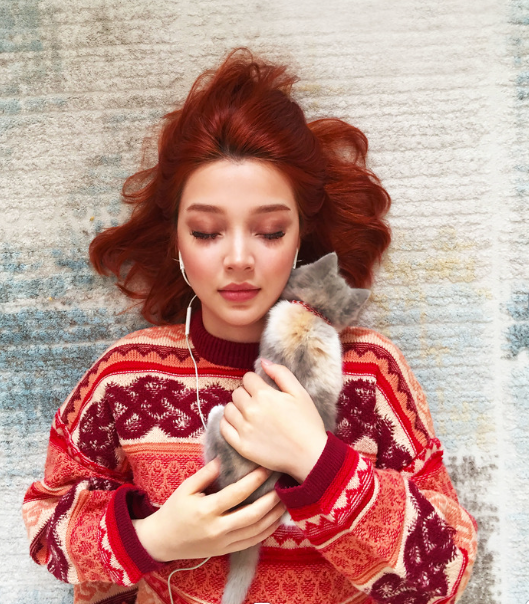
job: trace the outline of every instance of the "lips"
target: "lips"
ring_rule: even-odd
[[[243,302],[252,299],[259,293],[260,289],[247,282],[237,283],[232,282],[223,288],[219,290],[220,295],[226,300],[234,302]]]
[[[223,292],[230,291],[255,291],[259,289],[249,283],[245,282],[240,284],[232,283],[221,289],[219,291]]]

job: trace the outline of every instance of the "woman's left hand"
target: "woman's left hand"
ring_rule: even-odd
[[[327,436],[323,422],[310,396],[290,370],[282,365],[262,361],[263,369],[282,391],[275,390],[254,372],[248,372],[243,376],[242,385],[232,392],[232,401],[226,405],[220,425],[220,432],[227,442],[244,457],[264,467],[289,474],[300,483],[305,480],[320,456],[327,442]]]

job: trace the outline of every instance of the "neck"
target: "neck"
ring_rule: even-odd
[[[191,340],[195,349],[199,356],[214,364],[248,370],[253,370],[255,362],[259,354],[259,341],[249,341],[239,342],[218,337],[209,332],[204,325],[202,317],[202,310],[198,309],[192,313],[190,328],[190,332]]]

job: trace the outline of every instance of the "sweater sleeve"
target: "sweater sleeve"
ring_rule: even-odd
[[[99,581],[121,585],[133,585],[146,573],[164,566],[151,558],[139,541],[131,519],[147,517],[156,510],[144,492],[133,484],[129,464],[120,447],[111,411],[107,406],[93,400],[93,395],[97,388],[104,388],[104,379],[112,370],[109,360],[111,353],[107,353],[88,371],[55,415],[51,429],[43,479],[33,483],[26,492],[22,507],[23,517],[30,543],[30,554],[35,562],[46,567],[57,578],[67,583],[78,584],[87,581]]]
[[[357,347],[356,365],[364,375],[371,372],[376,393],[376,415],[383,427],[377,426],[376,433],[385,435],[391,442],[384,442],[386,463],[382,464],[356,451],[354,447],[329,432],[326,446],[314,468],[301,485],[285,474],[276,485],[276,490],[288,509],[293,520],[319,552],[359,590],[370,596],[374,602],[389,604],[430,604],[434,602],[453,603],[460,597],[469,579],[476,554],[477,526],[475,520],[460,504],[443,462],[441,444],[433,432],[433,426],[423,392],[399,350],[382,336],[378,346]],[[394,455],[387,454],[393,447]]]

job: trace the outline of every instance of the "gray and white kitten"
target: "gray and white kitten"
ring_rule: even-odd
[[[285,366],[292,372],[311,397],[323,421],[326,430],[333,432],[336,426],[337,402],[343,386],[342,369],[342,352],[339,334],[345,327],[356,321],[361,307],[369,296],[369,290],[351,288],[338,271],[338,257],[333,251],[313,263],[294,269],[277,303],[270,309],[260,343],[259,356],[255,363],[255,372],[269,385],[279,390],[276,384],[263,370],[260,361],[261,357]],[[217,483],[221,489],[240,479],[259,465],[244,458],[227,443],[220,433],[219,426],[224,410],[224,405],[218,405],[210,411],[205,438],[205,463],[219,455],[222,468]],[[242,604],[253,579],[259,556],[260,543],[252,547],[230,554],[230,571],[221,604]],[[275,472],[242,504],[251,503],[273,488],[281,473]],[[328,320],[330,324],[313,312],[300,304],[290,303],[291,299],[301,301],[309,305]],[[286,523],[290,517],[287,512],[283,518]]]

